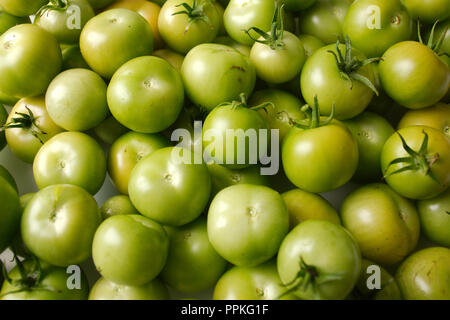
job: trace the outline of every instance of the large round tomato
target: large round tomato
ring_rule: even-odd
[[[61,51],[55,38],[50,34],[37,26],[29,24],[22,24],[12,28],[0,36],[0,76],[0,92],[7,95],[19,98],[43,94],[46,90],[51,80],[59,73],[62,63]]]
[[[184,60],[184,56],[176,52],[169,49],[161,49],[153,52],[153,55],[161,58],[165,60],[171,64],[178,72],[182,72],[181,71],[182,64]]]
[[[24,23],[29,23],[30,21],[29,17],[17,17],[8,13],[0,8],[0,35],[16,25]]]
[[[2,177],[0,177],[0,199],[2,204],[2,208],[0,212],[0,253],[9,245],[13,238],[19,226],[21,214],[21,210],[20,206],[19,197],[13,186],[6,180]]]
[[[278,255],[277,262],[278,272],[282,282],[288,290],[302,299],[344,299],[354,287],[359,277],[361,265],[361,254],[358,246],[349,232],[337,224],[322,220],[309,220],[301,223],[290,232],[282,242]]]
[[[183,84],[179,73],[168,62],[161,58],[150,56],[136,58],[126,63],[117,70],[108,86],[107,95],[108,104],[112,114],[120,123],[134,131],[148,133],[155,133],[160,132],[166,129],[175,122],[183,106],[184,98],[184,93]]]
[[[105,278],[118,284],[134,286],[141,286],[156,278],[166,263],[169,245],[169,240],[166,232],[159,224],[145,217],[138,215],[116,215],[105,220],[96,231],[92,247],[93,260],[96,267],[100,274]]]
[[[441,131],[443,133],[450,139],[450,105],[442,103],[435,104],[435,106],[423,109],[415,110],[409,110],[401,119],[398,125],[398,129],[400,129],[412,126],[426,126],[434,128]]]
[[[450,15],[450,2],[447,0],[400,0],[410,13],[414,19],[420,18],[420,20],[429,23],[433,23],[438,20],[443,21],[447,19]]]
[[[399,262],[411,252],[416,247],[419,236],[420,229],[419,218],[416,209],[412,203],[398,195],[394,191],[384,184],[370,184],[356,190],[346,197],[342,205],[341,214],[343,225],[353,234],[361,249],[363,256],[383,265],[391,265]]]
[[[124,195],[116,195],[106,200],[103,204],[100,209],[103,219],[106,219],[112,216],[117,215],[132,215],[130,214],[138,215],[139,213],[133,205],[130,200],[128,196]]]
[[[106,158],[104,152],[98,143],[94,139],[83,133],[77,132],[63,132],[53,137],[42,146],[35,158],[33,164],[33,173],[36,183],[39,188],[43,188],[55,184],[71,184],[79,186],[85,189],[93,195],[102,187],[106,174]]]
[[[288,231],[289,223],[289,216],[283,200],[279,193],[265,186],[239,184],[224,189],[215,196],[209,208],[207,225],[209,240],[218,253],[228,261],[238,266],[255,266],[271,259],[277,252],[282,240]]]
[[[167,300],[170,298],[169,293],[166,287],[159,279],[155,279],[143,285],[138,286],[120,285],[103,278],[99,278],[92,288],[89,294],[89,300]]]
[[[248,57],[242,54],[237,50],[227,46],[218,44],[201,44],[191,50],[186,56],[183,63],[181,71],[186,92],[190,100],[195,104],[210,111],[222,102],[238,99],[242,92],[249,97],[254,88],[256,77],[255,70]]]
[[[0,7],[5,11],[15,16],[20,17],[24,17],[32,15],[36,13],[39,9],[42,6],[48,2],[48,0],[0,0]]]
[[[88,21],[81,33],[80,40],[80,50],[85,60],[92,69],[104,78],[111,78],[115,71],[124,63],[133,58],[145,55],[150,55],[153,50],[153,36],[151,28],[149,24],[142,16],[135,12],[127,9],[113,9],[101,13]]]
[[[53,265],[60,266],[66,266],[83,262],[90,257],[93,238],[96,230],[101,221],[101,215],[96,201],[88,192],[77,186],[71,185],[52,185],[37,192],[29,202],[23,213],[21,223],[21,235],[26,246],[35,256]]]
[[[88,65],[84,59],[78,46],[71,46],[62,50],[62,70],[66,70],[70,69],[79,68],[90,69]]]

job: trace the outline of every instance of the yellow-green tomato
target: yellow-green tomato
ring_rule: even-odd
[[[118,195],[110,198],[106,200],[103,204],[100,209],[103,219],[105,219],[115,215],[132,215],[130,214],[138,215],[139,213],[133,205],[130,200],[128,196],[124,195]]]
[[[13,238],[19,226],[21,214],[21,210],[20,206],[19,197],[17,193],[7,180],[0,176],[0,198],[2,205],[0,212],[0,251],[2,252],[9,245]]]
[[[171,64],[178,72],[181,72],[181,67],[184,60],[184,56],[176,52],[169,49],[160,49],[153,52],[153,55],[161,58],[165,60]]]
[[[120,137],[125,134],[129,132],[130,130],[121,124],[112,116],[108,116],[105,120],[101,122],[98,126],[93,129],[95,136],[102,142],[106,144],[111,145]]]
[[[398,125],[398,129],[413,126],[426,126],[434,128],[439,130],[445,134],[450,139],[450,105],[445,103],[439,103],[434,106],[427,108],[416,110],[409,110],[401,119]]]
[[[89,300],[169,300],[170,298],[169,293],[166,287],[159,279],[155,279],[143,285],[134,286],[117,284],[102,277],[101,277],[93,286],[89,294]]]
[[[14,178],[11,174],[4,166],[0,164],[0,177],[1,177],[12,186],[17,193],[19,192],[18,189],[17,184]]]
[[[12,15],[19,17],[24,17],[32,15],[36,13],[39,9],[41,7],[49,1],[45,0],[0,0],[0,6],[4,10]]]
[[[81,53],[79,46],[71,46],[64,49],[62,49],[62,70],[66,70],[70,69],[79,68],[90,69],[88,65],[84,59]]]
[[[356,190],[347,196],[342,204],[341,213],[342,224],[352,233],[361,249],[363,256],[371,260],[384,266],[392,265],[401,261],[416,247],[418,241],[420,229],[419,217],[415,206],[409,201],[401,197],[385,184],[370,184]]]
[[[214,43],[222,44],[234,48],[243,54],[249,57],[251,49],[251,46],[245,45],[238,42],[234,40],[228,36],[218,36],[214,41]]]
[[[100,9],[105,7],[110,4],[114,2],[116,0],[88,0],[91,5],[94,9]]]
[[[28,16],[24,17],[19,17],[12,15],[0,8],[0,35],[16,25],[24,23],[29,23],[30,21],[29,17]]]
[[[431,24],[437,21],[437,20],[442,21],[446,20],[450,15],[450,2],[446,0],[401,0],[402,3],[410,13],[413,19],[421,18],[419,19],[425,22]]]
[[[308,58],[315,52],[319,49],[325,46],[324,42],[318,38],[314,36],[306,34],[303,34],[298,36],[298,37],[302,42],[305,52],[306,58]]]

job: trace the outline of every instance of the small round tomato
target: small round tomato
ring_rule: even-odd
[[[286,290],[281,284],[280,278],[278,274],[275,261],[270,261],[254,267],[239,267],[235,266],[229,270],[220,278],[215,287],[213,295],[213,300],[274,300],[279,299]],[[281,297],[282,300],[299,300],[294,294],[289,294]]]
[[[211,110],[221,103],[238,99],[241,93],[249,97],[254,88],[256,77],[255,70],[248,57],[244,55],[235,49],[224,45],[216,44],[201,44],[191,50],[186,56],[183,63],[181,72],[187,96],[196,105],[206,109]]]
[[[359,277],[361,265],[361,254],[358,246],[349,232],[339,225],[323,220],[309,220],[301,223],[290,232],[283,241],[278,254],[277,265],[280,278],[287,291],[292,292],[302,299],[334,299],[344,299],[354,287]]]
[[[120,285],[101,277],[93,286],[89,294],[89,300],[167,300],[170,298],[169,293],[166,287],[159,279],[155,279],[143,285],[138,286]]]
[[[41,7],[49,1],[47,0],[0,0],[0,7],[5,11],[15,16],[20,17],[24,17],[32,15],[36,13],[39,9]]]
[[[293,189],[282,194],[283,199],[287,207],[290,218],[290,229],[292,229],[303,221],[313,219],[322,220],[326,220],[340,225],[340,219],[337,212],[329,202],[320,195],[304,191],[300,189]]]
[[[17,17],[8,13],[0,8],[0,35],[7,31],[9,29],[19,24],[27,23],[31,23],[29,17]]]
[[[438,52],[440,58],[450,67],[450,18],[445,21],[437,24],[435,28],[433,33],[434,39],[440,39],[440,37],[443,37],[443,40],[441,44],[440,49]],[[450,89],[446,96],[446,103],[450,102]],[[427,41],[429,41],[433,30],[432,27],[427,36]]]
[[[115,141],[111,147],[108,156],[108,172],[117,190],[123,194],[128,194],[128,188],[131,171],[136,165],[140,161],[153,152],[159,149],[169,146],[169,142],[162,136],[158,134],[146,134],[134,132],[128,132]]]
[[[94,234],[101,221],[101,217],[98,206],[94,198],[86,191],[76,185],[52,185],[41,190],[35,194],[26,207],[23,213],[21,223],[21,235],[26,246],[36,257],[56,266],[67,266],[85,261],[91,254],[91,248]]]
[[[129,129],[125,127],[121,124],[112,116],[108,116],[106,119],[93,129],[95,135],[100,141],[109,145],[113,144],[118,138],[130,131]]]
[[[419,214],[421,225],[421,229],[427,238],[440,245],[450,247],[450,189],[437,197],[427,200],[422,200],[417,202],[417,207]]]
[[[130,200],[128,196],[124,195],[116,195],[106,200],[103,204],[100,209],[103,219],[105,219],[115,215],[138,215],[139,213],[133,205]]]
[[[101,13],[88,21],[81,33],[80,40],[80,50],[85,60],[92,69],[104,78],[111,78],[115,71],[126,62],[136,57],[152,54],[153,48],[153,36],[151,27],[148,23],[142,16],[135,12],[127,9],[113,9]]]
[[[96,231],[92,247],[93,259],[95,265],[100,274],[105,278],[118,284],[134,286],[141,286],[156,278],[164,266],[168,255],[169,241],[167,234],[161,225],[145,217],[138,215],[116,215],[105,220]]]
[[[442,103],[435,104],[435,106],[423,109],[415,110],[409,110],[401,119],[398,125],[398,129],[400,129],[412,126],[426,126],[434,128],[441,131],[443,133],[450,139],[450,105]]]
[[[363,112],[363,113],[352,119],[344,121],[344,124],[349,128],[358,144],[359,156],[359,163],[354,178],[360,181],[374,181],[380,178],[382,174],[381,171],[380,158],[383,147],[388,138],[395,132],[393,127],[382,117],[374,113],[368,112]]]
[[[221,190],[214,198],[209,208],[207,225],[209,240],[217,252],[228,261],[238,266],[255,266],[269,260],[276,254],[282,241],[288,230],[289,224],[289,216],[283,200],[279,193],[265,186],[238,184]]]
[[[324,42],[318,38],[314,36],[306,34],[303,34],[298,36],[302,43],[305,51],[306,58],[309,58],[314,53],[321,48],[325,46]]]
[[[247,45],[242,44],[234,40],[228,36],[219,36],[221,37],[217,37],[214,41],[214,43],[222,44],[233,48],[237,50],[246,56],[250,56],[251,47]]]
[[[78,46],[71,46],[62,50],[62,70],[65,70],[79,68],[90,69],[88,65],[84,59]]]
[[[360,188],[349,194],[345,199],[342,205],[341,212],[342,223],[353,235],[356,239],[364,257],[374,261],[383,265],[392,265],[399,262],[411,252],[416,246],[418,241],[420,229],[419,218],[416,209],[412,203],[397,194],[387,186],[383,184],[371,184]]]
[[[0,79],[0,91],[7,95],[19,98],[43,94],[46,90],[51,80],[59,73],[62,63],[61,51],[55,38],[50,34],[37,26],[29,24],[22,24],[11,28],[0,37]]]
[[[18,193],[18,187],[16,182],[14,178],[8,170],[2,165],[0,165],[0,177],[1,177],[12,186],[17,193]]]
[[[185,54],[191,49],[199,44],[212,42],[218,34],[220,25],[220,19],[219,14],[214,4],[211,0],[167,0],[162,7],[158,21],[158,27],[162,37],[170,48],[180,53]]]
[[[206,218],[200,218],[195,221],[187,225],[180,227],[165,227],[170,239],[169,253],[166,264],[161,274],[161,279],[171,287],[181,292],[188,293],[199,292],[213,287],[220,277],[225,271],[228,264],[214,249],[209,241],[207,231]]]
[[[317,0],[283,0],[280,2],[285,4],[287,9],[295,12],[306,9],[310,7],[315,4]]]
[[[77,132],[63,132],[53,137],[42,146],[35,158],[33,164],[33,173],[37,186],[41,189],[53,184],[71,184],[79,186],[85,189],[93,195],[102,187],[106,174],[106,158],[103,150],[94,139],[83,133]]]
[[[442,247],[435,247],[418,251],[409,257],[401,264],[396,273],[395,277],[402,293],[403,297],[408,300],[450,300],[450,249]]]
[[[20,206],[19,197],[13,186],[6,180],[2,177],[0,177],[0,198],[2,205],[2,209],[0,213],[0,253],[9,245],[13,238],[19,226],[21,214],[21,210]]]
[[[381,155],[381,167],[387,183],[399,194],[408,198],[417,199],[427,199],[435,197],[447,189],[450,182],[450,142],[448,138],[438,130],[433,128],[422,126],[414,126],[401,129],[391,136],[384,145]]]
[[[126,63],[117,70],[108,86],[107,95],[108,104],[112,114],[120,123],[134,131],[146,133],[155,133],[160,132],[166,129],[175,122],[183,106],[184,100],[184,93],[183,84],[179,72],[166,61],[162,58],[150,56],[146,56],[136,58]]]
[[[414,20],[415,19],[420,18],[420,20],[429,23],[433,23],[438,20],[443,21],[447,19],[450,15],[450,2],[447,0],[425,0],[427,1],[419,0],[400,0],[402,3],[410,13]]]
[[[109,111],[106,96],[107,85],[101,77],[91,70],[81,69],[71,69],[63,72],[53,79],[49,86],[45,95],[45,103],[49,114],[52,120],[59,126],[67,130],[74,131],[85,131],[99,125],[108,115]]]
[[[206,207],[211,193],[211,179],[206,165],[201,162],[197,164],[193,153],[189,150],[177,147],[169,147],[155,151],[145,158],[137,163],[130,175],[128,189],[131,201],[141,214],[166,225],[179,226],[186,224],[196,219]]]
[[[88,1],[94,9],[100,9],[105,7],[114,2],[116,0],[88,0]]]
[[[43,96],[22,98],[12,109],[6,122],[5,129],[5,136],[9,146],[13,153],[20,159],[28,163],[32,163],[37,153],[44,143],[56,135],[64,130],[56,124],[54,122],[49,115],[45,105],[45,100]]]
[[[181,71],[182,64],[184,60],[184,56],[169,49],[161,49],[153,52],[153,56],[159,57],[165,60],[171,64],[178,72],[182,72]]]

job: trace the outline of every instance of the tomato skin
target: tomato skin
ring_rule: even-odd
[[[103,184],[106,174],[106,158],[103,150],[94,139],[83,133],[77,132],[63,132],[53,137],[40,149],[35,158],[33,164],[33,173],[37,186],[41,189],[54,184],[71,184],[79,186],[85,189],[92,194],[96,194]]]
[[[20,223],[21,211],[20,206],[19,197],[13,186],[6,180],[2,177],[0,177],[0,199],[2,204],[2,208],[0,216],[0,253],[9,245],[13,238],[18,228]]]
[[[131,286],[117,284],[104,278],[99,278],[92,288],[89,294],[89,300],[169,300],[170,296],[168,291],[164,284],[159,279],[155,279],[141,286]]]
[[[29,17],[17,17],[8,13],[0,8],[0,35],[16,25],[24,23],[30,23],[30,21]]]
[[[232,101],[238,99],[240,94],[243,93],[248,97],[252,92],[255,86],[256,76],[255,70],[248,57],[242,54],[238,51],[228,46],[217,44],[200,44],[189,52],[186,56],[183,63],[181,71],[186,93],[190,100],[195,104],[210,111],[219,104],[225,101]]]
[[[410,170],[394,174],[389,174],[407,165],[403,163],[388,165],[395,159],[408,156],[402,145],[399,135],[397,133],[391,136],[384,145],[381,156],[381,165],[382,171],[386,176],[386,182],[397,192],[401,195],[408,198],[421,200],[435,197],[446,190],[450,183],[450,141],[445,135],[436,129],[423,126],[414,126],[401,129],[398,132],[412,149],[416,151],[420,150],[424,137],[424,132],[426,132],[429,138],[427,151],[427,155],[432,158],[433,156],[438,155],[437,161],[431,165],[431,171],[439,182],[434,181],[426,171],[421,169]]]
[[[43,94],[46,90],[51,80],[59,73],[62,63],[61,51],[55,38],[50,34],[37,26],[29,24],[22,24],[11,28],[0,37],[0,72],[2,76],[0,79],[0,91],[7,95],[19,98]]]
[[[140,214],[133,205],[130,200],[128,196],[124,195],[117,195],[110,198],[104,202],[100,209],[103,220],[116,215],[136,215]]]
[[[283,200],[277,192],[267,187],[263,186],[244,184],[238,184],[224,189],[217,194],[209,207],[207,224],[209,240],[218,253],[228,261],[238,266],[255,266],[271,259],[277,252],[282,240],[288,231],[289,223],[289,217]]]
[[[348,35],[351,40],[353,45],[361,51],[368,57],[380,57],[390,47],[396,43],[411,39],[413,28],[413,22],[405,8],[401,5],[400,0],[381,1],[381,0],[362,0],[354,2],[350,7],[345,17],[343,28],[343,34]]]
[[[51,185],[35,194],[26,207],[23,213],[21,223],[21,234],[26,247],[36,256],[40,259],[56,266],[67,266],[80,263],[90,257],[93,237],[95,232],[101,221],[101,215],[96,201],[88,192],[77,186],[71,185]]]
[[[0,126],[3,126],[5,123],[8,117],[8,114],[6,110],[2,104],[0,102]],[[6,146],[6,142],[5,133],[3,130],[1,133],[0,131],[0,151]]]
[[[416,209],[412,203],[398,195],[390,188],[386,185],[377,183],[364,186],[349,194],[345,199],[341,208],[341,215],[343,226],[352,233],[361,249],[363,256],[371,260],[384,266],[392,265],[399,262],[411,252],[416,246],[418,241],[420,229],[419,218]]]
[[[62,70],[65,70],[79,68],[90,69],[90,68],[84,59],[78,46],[72,46],[62,50]]]
[[[151,28],[147,21],[140,15],[133,11],[126,9],[113,9],[101,13],[88,21],[81,33],[80,40],[80,49],[83,57],[90,67],[102,77],[110,79],[118,68],[126,62],[136,57],[150,55],[153,51],[153,36]]]
[[[343,299],[348,295],[355,285],[359,276],[361,265],[361,254],[359,249],[351,234],[342,227],[328,221],[320,220],[309,220],[303,222],[294,228],[285,238],[282,243],[278,254],[277,263],[278,273],[283,284],[291,282],[296,276],[299,270],[299,262],[301,258],[307,265],[315,267],[318,272],[318,276],[317,281],[320,281],[321,274],[340,274],[342,278],[333,281],[329,283],[317,284],[317,296],[310,285],[304,290],[299,288],[293,293],[302,299],[333,299],[331,300]]]
[[[235,266],[227,271],[219,280],[216,285],[214,290],[213,297],[214,300],[275,300],[287,290],[281,285],[281,281],[278,274],[275,261],[271,260],[271,261],[252,267],[239,267]],[[299,300],[293,293],[280,298],[283,300]]]
[[[158,134],[146,134],[134,132],[128,132],[115,141],[112,145],[108,157],[108,172],[117,190],[121,193],[127,195],[128,193],[128,186],[131,173],[136,164],[150,154],[159,149],[169,146],[169,142],[162,136]]]
[[[419,109],[431,106],[437,103],[444,97],[448,90],[450,82],[450,73],[447,65],[429,48],[417,42],[411,41],[406,41],[395,44],[385,52],[379,64],[379,71],[382,85],[387,94],[393,99],[401,105],[411,109]]]
[[[41,7],[49,1],[45,0],[0,0],[0,7],[5,11],[12,15],[19,17],[24,17],[32,15],[38,11],[40,7]]]
[[[379,161],[383,147],[388,138],[395,132],[392,126],[382,117],[376,114],[369,112],[363,112],[363,113],[352,119],[343,122],[349,128],[358,144],[359,156],[359,163],[354,178],[359,181],[374,181],[380,178],[381,174],[381,166]]]
[[[2,165],[0,165],[0,177],[2,178],[12,186],[14,190],[18,193],[18,187],[16,182],[14,178],[8,170]]]
[[[100,9],[105,7],[110,4],[114,2],[116,0],[88,0],[91,5],[94,9]]]
[[[298,36],[298,37],[302,42],[305,52],[305,54],[307,59],[315,52],[319,49],[325,46],[324,42],[318,38],[314,36],[306,34],[303,34]]]
[[[449,216],[450,208],[450,189],[449,189],[437,197],[427,200],[422,200],[417,202],[417,207],[421,223],[421,229],[423,234],[432,241],[442,246],[450,247],[450,214]]]
[[[281,2],[285,4],[285,5],[288,10],[296,12],[302,10],[306,9],[310,7],[315,4],[317,0],[282,0]]]
[[[420,20],[431,24],[437,21],[437,20],[442,21],[446,20],[450,15],[450,3],[446,0],[429,0],[425,1],[419,0],[400,0],[410,13],[413,19],[421,18]]]
[[[121,124],[112,116],[108,116],[105,120],[101,122],[98,126],[93,129],[95,136],[102,142],[111,145],[120,137],[130,131],[129,129],[125,127]]]
[[[400,129],[412,126],[426,126],[434,128],[441,131],[443,133],[450,139],[450,105],[442,103],[435,104],[435,106],[423,109],[415,110],[409,110],[401,119],[398,125],[398,129]]]
[[[251,46],[245,45],[238,42],[234,40],[228,36],[218,36],[214,41],[214,43],[216,43],[228,46],[233,48],[237,50],[241,53],[246,56],[250,56]]]
[[[166,129],[175,122],[182,108],[184,101],[184,90],[182,81],[180,75],[168,62],[161,58],[150,56],[145,56],[132,59],[119,68],[112,78],[108,86],[107,95],[108,105],[113,116],[121,123],[128,128],[134,131],[146,133],[155,133],[160,132]]]
[[[208,239],[206,220],[205,218],[200,218],[191,223],[181,227],[165,227],[170,239],[169,253],[166,264],[161,274],[161,279],[171,287],[183,293],[194,293],[211,288],[225,271],[228,264],[214,249]]]
[[[161,58],[165,60],[171,64],[178,72],[181,72],[181,67],[184,60],[184,56],[169,49],[161,49],[153,52],[153,55]]]
[[[157,150],[141,161],[135,166],[131,173],[129,181],[128,189],[131,201],[141,214],[149,218],[164,224],[174,226],[180,226],[188,223],[196,219],[202,212],[205,208],[209,199],[211,191],[211,179],[207,168],[205,164],[197,164],[193,163],[194,155],[191,151],[177,147],[170,147]],[[192,163],[186,163],[177,161],[182,159],[175,159],[182,153],[188,156]]]
[[[397,271],[395,277],[402,293],[404,298],[408,300],[450,300],[450,249],[442,247],[434,247],[421,250],[408,257],[400,266]]]
[[[169,244],[169,240],[166,232],[159,224],[145,217],[138,215],[116,215],[105,220],[96,231],[92,246],[93,258],[94,263],[97,269],[103,277],[118,284],[134,286],[141,286],[156,278],[163,268],[167,258]]]

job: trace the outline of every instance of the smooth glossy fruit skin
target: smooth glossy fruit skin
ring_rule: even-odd
[[[372,112],[365,112],[352,119],[343,121],[345,125],[349,128],[358,144],[359,158],[359,163],[354,178],[359,181],[375,181],[380,178],[382,174],[381,169],[380,161],[379,161],[384,144],[395,131],[389,122],[382,117]]]
[[[434,128],[441,131],[443,133],[450,139],[450,105],[443,103],[439,103],[434,106],[428,108],[416,110],[410,110],[403,116],[398,124],[398,129],[400,129],[412,126],[426,126]]]
[[[381,167],[386,181],[391,187],[395,191],[401,195],[408,198],[421,200],[435,197],[446,190],[450,183],[450,140],[442,133],[436,129],[430,127],[420,126],[414,126],[401,129],[387,140],[383,148],[381,156]],[[409,147],[416,151],[419,151],[425,137],[424,132],[428,134],[428,142],[427,155],[430,159],[436,156],[437,160],[431,165],[431,170],[439,183],[432,179],[426,171],[421,169],[409,170],[399,173],[388,175],[392,173],[408,164],[402,163],[388,166],[395,159],[408,156],[407,152],[404,149],[399,134],[404,138]]]
[[[41,189],[54,184],[73,184],[82,187],[92,194],[96,194],[103,184],[106,174],[106,158],[104,152],[98,143],[94,139],[83,133],[77,132],[64,132],[55,136],[51,139],[40,149],[35,158],[33,164],[33,174],[37,185]]]
[[[239,99],[239,95],[243,93],[248,97],[252,92],[255,86],[256,76],[255,70],[248,57],[242,54],[237,50],[227,46],[218,44],[201,44],[191,50],[186,56],[183,63],[181,71],[186,93],[190,100],[195,104],[210,111],[222,102],[235,100]]]
[[[252,46],[242,44],[236,41],[235,40],[228,36],[218,36],[214,41],[214,43],[222,44],[233,48],[245,55],[248,56],[250,55],[251,47]]]
[[[170,147],[157,150],[141,161],[132,170],[129,181],[128,190],[131,201],[141,214],[147,217],[165,225],[180,226],[188,223],[198,218],[205,208],[209,199],[211,191],[211,179],[205,163],[198,164],[194,163],[194,154],[189,150],[176,147]],[[190,163],[185,162],[187,159]]]
[[[43,189],[34,195],[23,212],[21,223],[21,234],[26,247],[36,256],[40,259],[56,266],[67,266],[83,262],[90,257],[93,237],[95,232],[101,221],[100,211],[94,198],[85,190],[77,186],[65,184],[56,184]]]
[[[271,259],[276,253],[289,228],[289,216],[284,202],[279,193],[265,186],[239,184],[224,189],[216,195],[209,208],[207,225],[209,240],[218,253],[228,261],[238,266],[255,266]]]
[[[8,170],[2,165],[0,165],[0,177],[1,177],[12,186],[17,193],[19,192],[17,184],[14,178]]]
[[[119,122],[133,131],[147,133],[155,133],[160,132],[166,129],[175,122],[183,106],[184,100],[184,90],[182,81],[179,72],[163,59],[158,57],[148,56],[136,58],[127,62],[116,71],[108,86],[107,95],[108,104],[112,114]]]
[[[275,261],[271,261],[252,267],[239,267],[235,266],[226,272],[219,280],[214,288],[213,299],[216,300],[277,300],[286,290],[282,285],[277,270]],[[294,294],[289,294],[280,298],[283,300],[299,300]]]
[[[83,29],[80,38],[80,50],[85,60],[91,68],[101,76],[105,78],[110,79],[116,70],[127,61],[139,56],[150,55],[153,51],[153,36],[151,28],[147,21],[140,15],[133,11],[126,9],[112,9],[99,14],[90,20],[88,22]]]
[[[376,183],[364,186],[349,194],[345,199],[341,208],[341,217],[343,226],[352,233],[361,249],[363,256],[371,260],[384,266],[392,265],[399,262],[407,256],[416,246],[418,241],[420,229],[419,217],[413,203],[401,197],[385,184]]]
[[[0,177],[0,198],[2,205],[0,212],[0,251],[2,252],[9,245],[13,238],[20,224],[21,210],[20,206],[19,197],[13,186],[6,180],[2,177]]]
[[[24,23],[30,23],[30,21],[29,17],[17,17],[8,13],[0,8],[0,35],[16,25]]]
[[[59,73],[62,63],[61,51],[55,38],[49,33],[34,25],[28,24],[22,24],[11,28],[0,37],[0,75],[0,91],[4,94],[14,97],[19,98],[43,94],[46,90],[51,80]]]
[[[413,32],[413,21],[407,11],[402,5],[400,0],[391,0],[387,1],[377,0],[360,0],[353,3],[349,8],[344,20],[343,33],[349,36],[353,45],[361,51],[368,57],[380,57],[390,47],[396,43],[411,39]]]
[[[450,247],[450,189],[437,197],[427,200],[422,200],[417,202],[417,207],[420,219],[421,229],[422,232],[427,238],[441,246]]]
[[[283,284],[287,284],[295,279],[300,269],[299,264],[301,258],[308,265],[316,268],[319,277],[312,281],[317,281],[316,286],[317,289],[315,293],[313,289],[314,286],[310,284],[306,289],[299,288],[293,292],[300,298],[308,300],[314,299],[327,300],[337,300],[344,299],[354,287],[358,279],[361,266],[361,254],[357,244],[352,236],[347,230],[340,226],[331,222],[322,220],[309,220],[303,222],[293,229],[284,239],[279,251],[277,261],[277,267],[280,278]],[[336,280],[320,284],[320,278],[329,274],[339,274],[340,278]]]
[[[114,2],[116,0],[88,0],[91,5],[94,9],[100,9],[105,7],[110,4]]]
[[[169,240],[167,234],[161,225],[145,217],[138,215],[116,215],[105,220],[96,231],[92,247],[93,257],[94,264],[101,275],[105,278],[115,283],[133,286],[141,286],[156,278],[166,263],[169,245]]]
[[[282,0],[281,3],[285,4],[286,8],[290,11],[298,12],[298,11],[306,9],[310,7],[315,4],[317,0]]]
[[[92,288],[89,294],[89,300],[169,300],[170,296],[168,291],[164,284],[159,279],[155,279],[143,285],[138,286],[120,285],[101,277],[97,281]]]
[[[319,49],[325,46],[324,42],[318,38],[314,36],[306,34],[302,34],[298,36],[299,38],[302,42],[305,52],[306,57],[307,59],[315,52]]]
[[[124,195],[116,195],[106,200],[103,204],[100,209],[103,220],[116,215],[136,215],[140,214],[133,205],[130,200],[128,196]]]
[[[402,293],[403,297],[408,300],[450,300],[450,249],[442,247],[435,247],[421,250],[408,257],[400,266],[397,271],[395,277]]]
[[[225,271],[228,264],[214,249],[209,241],[207,232],[206,219],[202,217],[191,223],[180,227],[165,227],[169,237],[170,241],[169,253],[166,264],[161,274],[161,279],[171,287],[180,292],[187,293],[194,293],[209,289],[214,286],[220,277]]]
[[[108,145],[112,145],[118,138],[125,134],[129,132],[130,130],[118,122],[114,117],[110,115],[96,127],[92,130],[97,138],[102,142]]]
[[[437,21],[437,20],[442,21],[446,20],[450,15],[450,2],[446,0],[400,0],[410,13],[413,19],[420,18],[421,21],[431,24]]]
[[[169,147],[169,142],[162,135],[156,134],[148,134],[133,132],[129,132],[119,137],[112,145],[108,157],[108,172],[117,190],[123,194],[128,194],[128,189],[130,174],[137,163],[155,151],[165,147]]]
[[[341,225],[338,213],[328,201],[318,194],[307,192],[300,189],[293,189],[282,194],[283,199],[287,207],[290,218],[290,229],[292,229],[296,226],[304,221],[312,219],[317,220],[326,220],[336,224]]]
[[[181,73],[181,67],[184,60],[184,56],[176,52],[169,49],[160,49],[153,52],[153,56],[156,56],[161,58],[165,60],[171,64],[177,71]]]
[[[62,70],[65,70],[79,68],[90,69],[89,65],[87,64],[82,55],[79,46],[72,46],[62,50]]]
[[[38,11],[40,7],[47,3],[47,0],[0,0],[0,7],[5,11],[12,15],[19,17],[24,17],[32,15]]]
[[[437,103],[444,97],[448,90],[450,82],[450,72],[448,67],[444,61],[435,53],[429,48],[422,44],[412,41],[404,41],[394,45],[385,52],[379,64],[379,71],[382,87],[391,98],[401,105],[410,109],[419,109],[431,106]]]

